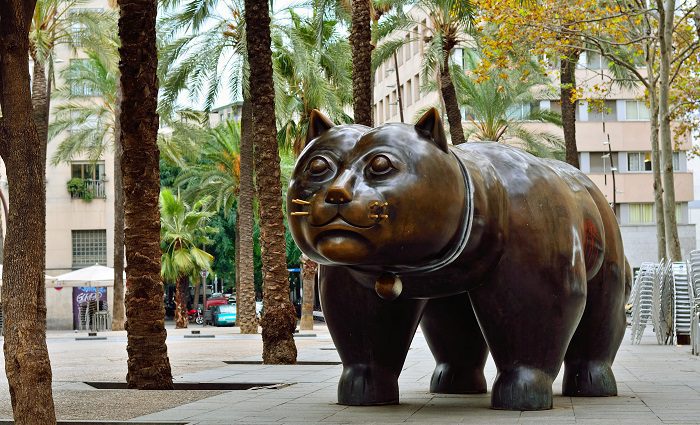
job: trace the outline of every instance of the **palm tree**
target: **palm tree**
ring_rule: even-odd
[[[161,259],[161,274],[164,279],[176,282],[175,302],[176,306],[175,314],[176,328],[187,328],[188,321],[187,310],[187,298],[190,278],[197,279],[200,270],[210,270],[213,257],[198,247],[212,244],[208,236],[216,230],[206,225],[214,213],[203,210],[203,201],[197,202],[191,207],[178,196],[174,196],[170,190],[166,189],[161,191],[160,198],[161,226],[161,247],[163,251]]]
[[[352,50],[353,112],[355,123],[369,126],[373,126],[372,107],[372,81],[371,58],[372,53],[371,16],[371,9],[370,0],[352,0],[352,16],[350,40]]]
[[[165,342],[166,334],[164,323],[163,286],[160,276],[160,221],[158,204],[159,196],[159,157],[157,144],[158,118],[156,111],[158,91],[157,76],[156,19],[157,11],[156,2],[152,0],[118,0],[120,10],[119,33],[121,42],[119,67],[121,78],[122,97],[120,119],[121,125],[120,140],[123,150],[122,166],[125,201],[125,240],[127,264],[127,284],[129,289],[126,296],[128,372],[127,381],[129,387],[139,389],[172,389],[172,375]]]
[[[437,76],[438,85],[445,108],[452,143],[456,145],[465,142],[459,103],[453,80],[451,61],[453,50],[466,41],[465,36],[472,31],[475,8],[473,2],[458,0],[418,0],[417,5],[429,16],[426,24],[414,20],[409,16],[404,14],[399,10],[393,14],[390,21],[383,27],[378,28],[378,37],[384,37],[394,30],[417,26],[420,32],[426,34],[423,40],[427,42],[422,69],[422,81],[432,81]],[[392,57],[395,51],[407,41],[403,38],[384,40],[378,47],[372,60],[374,69],[380,64]],[[410,37],[409,42],[415,40]]]
[[[537,156],[563,159],[564,143],[559,135],[543,130],[534,130],[528,122],[549,123],[561,127],[561,116],[554,112],[542,110],[535,106],[538,92],[543,93],[551,90],[549,82],[545,77],[537,77],[543,74],[536,63],[527,63],[517,70],[501,70],[491,72],[487,79],[481,78],[472,72],[478,65],[479,55],[474,51],[464,49],[464,56],[467,72],[455,64],[452,71],[459,103],[464,106],[469,124],[465,140],[489,141],[502,142],[519,146]]]
[[[236,246],[237,280],[236,284],[237,304],[237,319],[242,333],[252,334],[259,332],[255,310],[254,271],[254,219],[253,200],[254,192],[253,177],[254,173],[253,158],[252,115],[247,83],[247,75],[245,25],[240,1],[234,1],[230,6],[229,15],[225,17],[217,15],[211,0],[192,0],[178,13],[167,15],[163,20],[163,37],[166,42],[162,50],[161,71],[163,82],[163,94],[160,105],[161,111],[166,114],[175,109],[176,99],[183,90],[189,89],[192,97],[205,96],[204,109],[211,108],[222,86],[227,84],[233,93],[243,92],[243,103],[241,125],[239,199],[237,206],[237,224],[238,228]],[[188,28],[188,34],[179,38],[174,37],[182,28]],[[165,5],[173,8],[179,5],[180,1],[172,0]],[[222,73],[221,68],[230,71]]]
[[[57,45],[71,42],[74,34],[71,30],[71,25],[75,22],[86,19],[79,13],[71,13],[70,9],[80,4],[82,0],[37,0],[31,23],[29,53],[33,62],[32,85],[32,96],[37,124],[37,129],[40,139],[46,143],[49,120],[50,100],[51,96],[54,65],[54,50]]]
[[[103,157],[106,150],[112,148],[114,144],[116,98],[118,80],[117,61],[104,63],[104,57],[89,49],[86,49],[87,58],[72,62],[61,73],[66,84],[56,90],[56,98],[66,100],[54,108],[55,118],[49,126],[49,141],[65,132],[66,136],[60,143],[51,160],[53,165],[70,161],[79,157],[85,157],[90,160],[95,161]],[[95,96],[86,98],[84,92],[75,90],[75,86],[84,88]]]
[[[276,85],[276,117],[287,122],[280,122],[279,140],[281,146],[292,147],[297,154],[303,147],[306,137],[311,110],[316,109],[327,111],[332,120],[339,123],[349,123],[353,120],[345,112],[345,107],[351,104],[352,93],[348,88],[351,83],[350,45],[338,32],[336,21],[312,18],[304,18],[290,10],[290,20],[288,25],[280,25],[272,36],[273,44],[273,63]]]
[[[0,155],[6,165],[9,190],[12,207],[7,218],[7,232],[4,262],[2,308],[4,315],[4,344],[5,370],[8,382],[14,419],[19,424],[55,424],[56,420],[51,387],[52,372],[45,338],[46,330],[46,304],[44,283],[46,222],[45,172],[46,168],[46,142],[39,137],[33,110],[29,75],[30,23],[35,4],[34,0],[3,2],[0,8],[0,135]]]
[[[263,362],[268,364],[285,363],[295,363],[297,352],[293,337],[296,321],[295,312],[289,299],[289,291],[286,264],[285,233],[281,201],[280,164],[276,134],[274,90],[270,27],[270,13],[268,3],[254,0],[245,0],[246,42],[250,72],[249,84],[252,103],[253,129],[256,136],[256,147],[257,193],[260,205],[260,223],[263,267],[265,312],[262,319],[263,337]]]

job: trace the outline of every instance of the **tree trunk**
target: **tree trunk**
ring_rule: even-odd
[[[313,330],[314,319],[313,318],[313,313],[315,289],[315,278],[318,264],[314,262],[304,255],[302,258],[302,280],[303,290],[302,311],[300,325],[300,330]]]
[[[675,0],[668,0],[664,2],[657,0],[657,4],[661,2],[659,34],[660,54],[659,89],[659,139],[661,151],[661,163],[663,190],[664,221],[666,241],[666,249],[667,259],[674,261],[681,261],[681,251],[677,228],[675,194],[673,168],[673,146],[669,108],[670,74],[672,47],[673,24],[675,9]]]
[[[115,105],[114,140],[114,173],[113,177],[114,187],[114,256],[113,260],[114,270],[114,303],[112,325],[112,331],[119,331],[124,330],[125,324],[124,286],[124,201],[123,184],[121,162],[123,151],[120,138],[121,128],[121,122],[120,118],[121,108],[121,85],[118,80]]]
[[[256,334],[258,329],[255,305],[254,272],[253,223],[254,222],[253,211],[254,186],[253,181],[254,159],[252,129],[252,106],[247,92],[242,107],[240,158],[240,173],[238,207],[238,249],[237,253],[238,265],[238,275],[239,279],[236,284],[237,304],[237,321],[242,334]]]
[[[661,176],[661,164],[659,146],[659,118],[658,114],[659,110],[658,100],[656,91],[656,82],[650,78],[650,81],[654,82],[652,90],[649,90],[650,116],[650,122],[651,132],[650,136],[652,151],[652,168],[654,179],[654,199],[656,220],[657,240],[657,260],[659,261],[666,257],[666,248],[665,225],[663,206],[663,188]]]
[[[372,47],[370,4],[370,0],[352,0],[352,13],[350,41],[352,53],[353,106],[354,123],[373,127],[372,106],[373,90],[371,64]]]
[[[193,308],[195,309],[199,309],[200,303],[199,304],[200,290],[200,285],[199,281],[197,281],[193,283],[194,291],[194,295]],[[203,312],[202,310],[202,314],[203,316]]]
[[[2,113],[0,120],[0,154],[6,164],[10,198],[13,204],[9,212],[6,245],[7,254],[4,261],[2,310],[4,314],[4,346],[5,368],[15,424],[56,424],[56,419],[51,387],[52,374],[46,342],[46,308],[44,275],[46,251],[46,197],[45,193],[46,143],[39,139],[33,113],[29,74],[29,27],[35,5],[34,1],[9,0],[0,2],[0,106]]]
[[[565,159],[567,163],[577,168],[580,168],[576,138],[575,117],[575,113],[578,102],[573,100],[576,87],[576,82],[575,71],[580,55],[580,51],[576,49],[572,49],[568,55],[563,55],[560,64],[560,84],[561,110],[565,147]]]
[[[34,64],[32,84],[32,102],[38,138],[43,144],[48,144],[48,130],[50,102],[50,81],[46,76],[46,65],[44,61],[39,58],[35,53],[32,57]]]
[[[0,201],[1,205],[0,214],[1,214],[0,219],[0,265],[3,264],[4,252],[5,235],[3,225],[3,221],[6,221],[8,217],[8,209],[6,200],[5,195],[2,191],[2,188],[0,188]],[[0,286],[0,292],[1,290],[1,284]]]
[[[465,142],[461,113],[454,85],[452,81],[449,68],[450,49],[444,51],[445,58],[440,71],[440,85],[442,97],[445,107],[448,122],[451,141],[454,146]]]
[[[161,264],[159,194],[159,153],[157,145],[158,117],[156,110],[158,88],[156,71],[157,64],[156,34],[155,29],[157,9],[155,0],[119,0],[119,35],[121,40],[119,69],[122,92],[121,115],[121,143],[123,148],[122,167],[125,208],[125,239],[127,270],[126,318],[128,364],[127,383],[129,388],[140,389],[172,389],[172,375],[165,342],[166,334],[164,323],[164,290],[160,275]]]
[[[189,278],[186,276],[180,276],[176,282],[175,305],[175,320],[177,329],[186,328],[188,327],[187,300],[187,295],[189,291]]]
[[[296,362],[297,351],[293,337],[296,321],[295,311],[290,301],[288,277],[286,261],[285,229],[283,220],[280,173],[280,161],[276,136],[276,128],[270,30],[270,19],[268,1],[245,0],[245,20],[247,24],[246,38],[250,71],[250,97],[253,101],[253,131],[256,136],[255,153],[256,186],[260,209],[260,236],[262,252],[264,296],[264,305],[265,313],[261,322],[263,343],[263,363],[268,364],[292,364]]]

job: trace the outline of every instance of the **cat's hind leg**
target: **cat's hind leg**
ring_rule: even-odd
[[[568,347],[565,358],[565,368],[562,392],[564,396],[617,396],[617,385],[611,367],[617,351],[623,338],[626,326],[624,306],[628,293],[625,288],[625,281],[632,278],[626,275],[624,263],[606,261],[599,272],[588,284],[587,304],[582,318]]]
[[[379,298],[375,291],[364,286],[346,269],[340,267],[320,266],[320,296],[326,322],[344,367],[338,386],[338,403],[342,405],[368,405],[399,404],[398,378],[400,373],[426,301],[409,299],[400,296],[391,302]]]
[[[427,342],[436,361],[436,367],[431,378],[430,391],[434,393],[461,394],[486,393],[487,387],[483,371],[488,354],[488,348],[477,321],[468,295],[464,293],[458,295],[429,300],[424,312],[421,326]]]

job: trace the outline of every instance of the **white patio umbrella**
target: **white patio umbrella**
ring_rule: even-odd
[[[84,286],[88,287],[93,286],[109,286],[109,284],[113,284],[114,278],[114,269],[109,267],[103,266],[97,264],[92,266],[87,267],[60,275],[56,277],[56,285],[79,286]]]

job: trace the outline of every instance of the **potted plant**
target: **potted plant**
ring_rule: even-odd
[[[86,201],[90,201],[94,198],[92,191],[86,189],[85,180],[81,178],[75,177],[70,179],[67,183],[67,189],[71,196],[71,198],[80,198]]]

